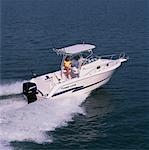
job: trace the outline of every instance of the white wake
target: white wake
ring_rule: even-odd
[[[0,101],[0,149],[1,147],[7,149],[9,149],[10,148],[8,143],[12,141],[33,141],[38,143],[51,142],[52,142],[52,137],[45,132],[48,131],[52,131],[59,127],[64,126],[66,126],[69,121],[73,121],[73,119],[74,115],[79,113],[81,114],[85,114],[83,108],[80,106],[82,102],[86,99],[87,95],[81,95],[83,96],[73,97],[68,97],[64,99],[52,100],[47,100],[37,101],[28,105],[27,103],[22,96],[7,99],[3,100]],[[16,90],[7,92],[9,93],[9,94],[17,91],[17,94],[20,90],[20,85],[19,85],[17,90],[17,86],[16,85]]]
[[[22,93],[22,86],[23,82],[26,82],[24,81],[16,81],[16,82],[1,84],[0,87],[0,96],[4,96],[9,95],[18,94]]]

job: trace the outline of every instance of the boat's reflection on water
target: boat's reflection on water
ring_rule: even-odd
[[[97,116],[97,118],[105,116],[105,115],[110,113],[113,109],[113,106],[111,102],[113,98],[113,96],[108,90],[104,88],[99,88],[101,89],[97,89],[90,94],[90,95],[82,105],[85,109],[86,113],[86,118],[87,116],[89,120],[95,119]]]

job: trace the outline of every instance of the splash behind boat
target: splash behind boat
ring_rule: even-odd
[[[63,57],[60,70],[55,72],[32,78],[29,82],[23,83],[23,93],[27,98],[29,103],[33,102],[39,99],[45,98],[50,99],[48,98],[53,99],[61,97],[63,97],[71,95],[79,95],[85,93],[89,93],[93,90],[97,88],[102,86],[108,82],[112,76],[114,72],[123,62],[127,61],[128,57],[126,57],[124,53],[119,55],[115,55],[97,56],[93,53],[93,49],[95,48],[95,45],[87,44],[77,44],[75,45],[74,45],[59,49],[54,49],[54,51],[58,54],[62,55]],[[67,57],[69,57],[72,62],[74,61],[76,57],[78,58],[79,66],[78,68],[74,67],[71,68],[71,79],[66,78],[66,71],[63,65],[66,58]]]

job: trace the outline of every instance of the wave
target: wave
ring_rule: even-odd
[[[3,150],[12,150],[12,148],[8,142],[4,141],[0,141],[0,149]]]
[[[16,81],[13,83],[9,83],[1,84],[0,87],[0,96],[4,96],[9,95],[18,94],[22,93],[22,84],[26,81]]]
[[[4,146],[3,143],[8,143],[12,141],[32,141],[38,143],[52,142],[53,141],[52,137],[45,131],[52,131],[59,127],[66,126],[69,121],[73,121],[73,118],[75,114],[85,114],[85,113],[84,109],[80,106],[84,100],[85,100],[88,95],[81,95],[83,96],[73,97],[68,97],[64,99],[50,100],[41,100],[35,102],[28,105],[27,103],[21,96],[16,98],[10,98],[6,100],[0,101],[0,127],[1,125],[0,132],[0,145]],[[10,147],[6,144],[6,149]]]

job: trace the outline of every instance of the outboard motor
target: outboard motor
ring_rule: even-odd
[[[37,100],[37,96],[35,95],[39,92],[37,92],[37,87],[35,83],[29,82],[25,82],[27,83],[23,83],[23,94],[27,97],[28,101],[28,104],[36,101]]]

